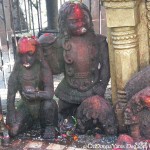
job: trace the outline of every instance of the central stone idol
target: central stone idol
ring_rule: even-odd
[[[58,21],[59,25],[59,34],[56,38],[53,34],[44,34],[39,38],[39,42],[43,50],[46,59],[49,65],[52,70],[53,74],[64,73],[64,78],[60,83],[55,91],[55,94],[59,99],[58,103],[59,107],[59,116],[64,119],[70,116],[75,115],[77,118],[79,132],[84,133],[89,129],[90,129],[94,126],[101,126],[107,134],[113,134],[116,132],[115,123],[115,119],[113,111],[110,104],[103,98],[107,86],[110,78],[109,58],[108,51],[108,45],[104,36],[95,34],[93,28],[92,18],[90,12],[87,7],[83,3],[75,2],[65,2],[61,7],[59,13],[59,17]]]

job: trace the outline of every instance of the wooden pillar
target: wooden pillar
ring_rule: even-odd
[[[127,82],[131,77],[134,74],[138,71],[138,57],[139,47],[138,36],[137,27],[139,23],[139,18],[138,14],[139,6],[141,0],[103,0],[103,5],[105,6],[106,10],[106,16],[108,31],[108,41],[109,45],[110,61],[111,74],[112,94],[112,99],[113,103],[119,102],[118,108],[117,109],[117,113],[118,119],[120,126],[123,122],[123,120],[122,111],[127,102],[126,98],[126,94],[124,90],[125,86]]]

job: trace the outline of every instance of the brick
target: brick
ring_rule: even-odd
[[[48,150],[63,150],[66,146],[58,144],[54,144],[53,143],[49,144],[49,146],[45,149]]]
[[[40,149],[41,148],[43,143],[41,142],[31,142],[27,143],[27,144],[23,149],[23,150],[27,150],[32,148],[33,149]]]

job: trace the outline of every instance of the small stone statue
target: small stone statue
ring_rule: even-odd
[[[45,58],[49,65],[52,70],[53,74],[64,73],[64,78],[60,83],[55,91],[55,95],[59,98],[58,105],[59,103],[59,113],[61,117],[65,119],[69,116],[78,114],[79,119],[85,119],[80,116],[85,116],[95,110],[89,110],[90,107],[86,104],[86,99],[87,101],[91,98],[90,102],[92,106],[97,103],[109,105],[102,97],[103,97],[110,78],[109,58],[108,53],[108,45],[104,36],[95,34],[93,28],[92,18],[90,12],[86,6],[82,3],[78,2],[65,2],[61,7],[59,13],[59,17],[58,22],[60,31],[58,37],[55,37],[51,34],[45,34],[40,37],[39,40],[40,43],[44,52]],[[114,121],[114,114],[112,109],[109,110],[110,117],[107,117],[112,119],[111,125],[115,128]],[[96,121],[97,117],[103,112],[100,109],[99,114],[93,113],[96,116],[93,116]],[[83,109],[88,109],[87,114],[83,114]],[[96,101],[92,101],[93,97],[97,95]],[[82,110],[79,108],[83,108]]]
[[[54,91],[52,74],[50,69],[48,65],[44,59],[44,57],[37,47],[38,43],[36,39],[24,37],[18,40],[18,59],[15,64],[12,72],[9,78],[8,84],[7,107],[7,111],[6,122],[10,129],[9,134],[11,136],[15,136],[19,133],[23,132],[32,127],[37,120],[40,122],[41,128],[41,134],[43,138],[55,138],[55,128],[58,124],[58,110],[56,102],[53,99]],[[21,96],[21,100],[16,108],[15,101],[15,97],[18,90]]]
[[[149,127],[150,121],[150,87],[148,87],[144,89],[135,94],[129,101],[127,104],[126,108],[125,106],[124,117],[125,123],[130,129],[130,134],[134,140],[149,139],[150,139],[150,125]]]
[[[84,100],[77,109],[77,112],[76,117],[77,115],[78,128],[79,132],[83,134],[84,133],[88,130],[94,129],[96,127],[100,128],[102,132],[100,133],[107,135],[114,135],[117,131],[116,127],[115,116],[113,112],[113,110],[110,104],[104,98],[97,95],[90,97]]]
[[[140,71],[135,74],[127,83],[125,87],[125,90],[127,97],[128,102],[124,112],[124,119],[125,123],[130,129],[130,134],[135,140],[146,139],[150,139],[150,126],[149,128],[150,120],[150,66],[147,66]]]

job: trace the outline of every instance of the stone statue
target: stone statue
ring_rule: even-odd
[[[7,107],[7,111],[6,122],[10,129],[9,133],[11,136],[15,136],[19,133],[23,132],[32,127],[37,120],[40,122],[41,130],[41,134],[43,138],[55,138],[55,128],[58,124],[58,110],[56,102],[53,99],[54,91],[52,73],[42,54],[37,47],[38,43],[36,39],[24,37],[18,41],[18,59],[15,64],[12,72],[9,78],[8,84]],[[21,102],[20,100],[16,109],[15,102],[15,97],[18,90],[21,96]]]
[[[64,78],[60,83],[55,91],[55,94],[59,99],[58,103],[59,107],[59,113],[63,118],[67,118],[68,116],[75,115],[78,107],[82,104],[82,107],[78,108],[79,113],[76,113],[80,116],[85,116],[81,114],[84,112],[79,110],[84,107],[86,107],[86,99],[90,99],[93,96],[97,95],[96,100],[92,102],[94,104],[96,102],[108,105],[107,104],[106,100],[103,99],[104,94],[110,78],[109,58],[108,53],[108,45],[104,36],[95,34],[93,28],[92,18],[90,13],[87,7],[83,3],[77,2],[65,2],[61,7],[59,13],[59,17],[58,22],[60,31],[58,36],[56,37],[51,34],[45,34],[40,37],[39,40],[44,52],[45,58],[49,65],[52,69],[53,74],[64,73]],[[114,126],[114,116],[111,108],[111,112],[113,123],[112,121],[112,126]],[[92,110],[87,111],[89,114]],[[94,117],[96,120],[96,113]],[[98,112],[100,114],[102,110]],[[89,117],[85,119],[90,119]]]
[[[134,75],[128,82],[125,87],[125,89],[127,97],[128,102],[126,107],[125,108],[124,113],[124,117],[125,125],[130,128],[130,134],[135,140],[146,139],[150,139],[150,129],[149,125],[150,121],[150,66],[147,66],[139,72]]]
[[[131,135],[134,140],[149,139],[150,139],[150,125],[149,127],[150,121],[150,87],[148,87],[144,89],[137,93],[130,99],[125,108],[124,115],[125,125],[129,126],[130,135]]]

